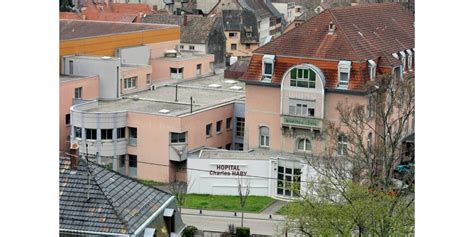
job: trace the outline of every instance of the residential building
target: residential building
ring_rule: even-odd
[[[221,75],[200,78],[193,80],[179,81],[172,85],[167,84],[154,86],[149,90],[121,96],[121,98],[113,100],[96,100],[72,106],[70,110],[71,135],[71,144],[79,144],[81,154],[97,155],[99,164],[110,162],[113,169],[123,174],[141,179],[168,182],[176,180],[186,180],[186,172],[181,170],[185,168],[188,152],[203,147],[219,147],[229,149],[243,149],[244,122],[243,117],[245,113],[243,84],[234,80],[224,80]],[[116,90],[107,86],[111,91]],[[152,163],[158,165],[146,165]]]
[[[226,40],[222,23],[222,17],[213,16],[203,17],[200,15],[160,15],[156,14],[154,15],[148,15],[143,18],[143,23],[164,24],[170,24],[179,25],[181,28],[179,50],[181,52],[197,54],[210,54],[214,55],[214,68],[225,68],[225,50]]]
[[[65,151],[69,149],[70,145],[70,130],[71,132],[70,123],[70,107],[81,102],[85,100],[93,100],[99,97],[99,75],[86,76],[82,76],[60,75],[59,82],[59,86],[60,90],[59,93],[60,97],[59,99],[60,103],[59,112],[60,132],[59,141],[59,150]]]
[[[252,51],[258,48],[259,44],[259,40],[258,25],[257,18],[254,13],[246,9],[241,10],[222,10],[223,17],[225,36],[227,37],[226,44],[227,58],[233,57],[240,58],[245,57],[249,57],[252,55]]]
[[[107,22],[94,21],[72,20],[60,20],[60,59],[62,64],[62,57],[68,55],[80,55],[107,56],[114,57],[116,48],[122,48],[136,46],[148,45],[152,50],[151,58],[164,54],[165,49],[174,49],[177,44],[179,44],[180,30],[178,26],[168,25],[143,24],[137,23]]]
[[[175,236],[180,234],[185,226],[178,211],[175,197],[171,194],[162,190],[148,186],[109,169],[90,160],[71,155],[71,157],[61,156],[59,162],[59,236],[142,236],[146,237],[153,236]]]
[[[252,12],[256,15],[258,24],[259,40],[260,45],[263,45],[271,40],[272,37],[277,37],[281,34],[283,30],[282,23],[283,15],[276,10],[271,3],[264,0],[239,0],[239,4],[244,8]]]
[[[305,180],[314,180],[317,173],[306,164],[305,156],[322,154],[326,149],[333,149],[332,142],[324,138],[322,132],[328,122],[336,122],[340,120],[337,105],[346,101],[359,106],[369,115],[372,107],[370,103],[373,93],[369,86],[376,76],[382,74],[391,74],[394,80],[414,80],[414,14],[399,4],[375,4],[327,9],[299,26],[254,51],[246,73],[238,79],[245,83],[245,104],[244,151],[240,152],[205,148],[188,157],[188,182],[199,183],[198,187],[192,187],[187,191],[217,194],[236,192],[239,178],[243,176],[250,180],[251,192],[257,195],[274,196],[280,198],[293,198],[299,195],[289,184],[305,189]],[[342,158],[348,145],[347,140],[341,133],[335,153]],[[410,136],[414,131],[414,119],[405,132],[408,138],[404,143],[410,143]],[[372,142],[371,134],[362,134],[368,141]],[[193,169],[209,170],[209,172],[198,172]],[[376,119],[371,119],[373,127]]]
[[[284,33],[285,33],[291,30],[296,27],[297,27],[317,14],[315,11],[309,10],[304,12],[301,15],[295,19],[285,28]]]

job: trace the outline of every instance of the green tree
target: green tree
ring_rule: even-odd
[[[60,0],[59,2],[60,12],[68,12],[72,11],[72,10],[74,6],[72,3],[72,0]]]

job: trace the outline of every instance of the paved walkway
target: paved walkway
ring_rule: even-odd
[[[240,219],[241,215],[241,212],[216,211],[212,210],[202,210],[202,214],[200,214],[200,210],[198,209],[192,209],[182,208],[181,212],[183,216],[184,215],[194,215],[219,217],[236,218]],[[272,218],[270,218],[270,214],[262,213],[250,213],[244,212],[244,218],[246,219],[267,220],[271,221],[273,220],[277,221],[281,221],[285,220],[284,216],[272,214]]]
[[[262,214],[273,215],[284,206],[287,205],[288,202],[287,201],[277,200],[270,205],[262,211],[259,213]]]

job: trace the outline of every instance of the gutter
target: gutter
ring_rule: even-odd
[[[62,228],[58,229],[63,232],[74,233],[79,233],[90,234],[97,235],[114,236],[125,236],[129,237],[131,235],[127,234],[111,233],[102,232],[86,231],[75,230],[65,229],[60,229]]]
[[[144,222],[131,236],[138,236],[138,234],[144,230],[159,214],[163,212],[166,207],[170,204],[170,202],[175,200],[175,196],[173,196],[170,198],[164,203],[162,205],[157,211]]]

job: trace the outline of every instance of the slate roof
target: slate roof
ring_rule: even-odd
[[[169,28],[173,28],[175,26],[165,25],[147,24],[133,23],[113,22],[99,21],[77,20],[60,20],[60,40],[68,40],[107,35],[124,33],[137,32]]]
[[[132,234],[167,201],[173,196],[164,191],[144,185],[132,179],[98,165],[92,162],[87,163],[81,158],[76,173],[71,172],[70,165],[70,159],[65,157],[60,157],[60,177],[59,190],[60,218],[59,222],[61,231],[66,232],[70,231],[99,232],[121,234]],[[90,200],[87,199],[88,188],[90,191]],[[88,185],[88,179],[90,173],[90,185]]]
[[[181,26],[181,34],[180,38],[182,43],[206,44],[211,31],[213,28],[215,21],[220,17],[203,17],[200,15],[187,15],[187,24],[185,27],[183,24],[184,20],[184,16],[180,15],[159,15],[155,14],[153,15],[148,15],[142,18],[142,23],[167,24],[173,24]]]
[[[274,17],[273,13],[272,12],[267,5],[265,1],[266,0],[238,0],[239,4],[244,8],[249,10],[255,13],[258,19],[262,19],[267,18]]]
[[[328,59],[358,61],[363,61],[380,57],[381,52],[387,55],[396,52],[414,47],[414,14],[401,5],[396,3],[389,3],[385,4],[373,4],[329,9],[314,17],[271,42],[256,50],[254,53],[265,54],[282,55]],[[328,34],[328,28],[330,21],[336,25],[336,29],[333,35]]]
[[[223,18],[224,30],[229,31],[240,31],[240,43],[258,43],[259,39],[258,26],[257,19],[254,13],[246,9],[241,10],[222,10]],[[247,36],[247,31],[253,33],[249,36]],[[242,15],[242,23],[240,22]]]

